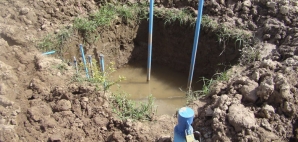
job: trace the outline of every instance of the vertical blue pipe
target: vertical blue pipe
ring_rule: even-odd
[[[150,0],[150,4],[149,19],[149,28],[148,43],[148,56],[147,71],[147,81],[151,80],[150,79],[151,69],[151,64],[152,48],[152,42],[153,26],[153,15],[154,11],[153,10],[154,0]]]
[[[91,67],[92,65],[92,56],[90,55],[88,55],[88,60],[90,64]]]
[[[100,54],[100,60],[101,72],[104,73],[104,55],[102,54]]]
[[[81,52],[83,61],[85,68],[87,78],[89,78],[88,69],[86,64],[85,55],[84,57],[84,52],[82,44],[78,45],[80,46],[80,50]]]
[[[196,55],[198,44],[200,30],[202,15],[204,0],[199,0],[198,9],[198,14],[196,24],[195,34],[193,47],[192,54],[190,69],[189,73],[188,82],[188,86],[187,84],[189,91],[191,88],[191,87],[193,76],[194,69],[196,57]]]
[[[91,74],[92,79],[93,77],[92,64],[92,56],[90,55],[88,55],[89,67]]]
[[[101,71],[103,74],[104,77],[105,75],[104,69],[105,71],[104,66],[104,55],[102,54],[98,55],[100,56],[100,61]],[[106,82],[104,82],[104,91],[106,88]]]

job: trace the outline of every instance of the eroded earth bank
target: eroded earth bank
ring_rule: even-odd
[[[71,0],[66,1],[34,0],[1,0],[0,5],[1,9],[0,24],[0,77],[0,141],[171,141],[173,137],[173,128],[177,122],[175,116],[150,116],[148,121],[139,121],[132,119],[122,119],[116,114],[111,92],[89,81],[78,81],[75,70],[72,64],[72,57],[79,54],[78,44],[83,43],[86,54],[93,54],[98,62],[98,54],[104,54],[108,62],[113,61],[118,68],[130,62],[138,60],[146,60],[147,50],[147,19],[141,16],[148,14],[147,1],[93,1]],[[195,72],[195,76],[215,79],[204,94],[193,94],[205,96],[194,100],[190,106],[194,109],[196,114],[193,125],[194,129],[201,132],[203,141],[298,141],[297,106],[297,74],[298,58],[297,54],[298,30],[297,24],[298,2],[291,0],[205,0],[201,32]],[[153,62],[181,72],[188,73],[193,42],[194,22],[197,12],[197,1],[180,0],[170,1],[156,0],[153,45]],[[107,18],[107,24],[102,21],[97,21],[90,25],[80,26],[78,22],[94,21],[103,14],[98,16],[93,14],[102,9],[108,8],[104,15],[111,14],[111,7],[121,14]],[[54,49],[58,51],[56,56],[45,56],[40,53]],[[131,16],[124,10],[128,7],[131,11],[138,10],[135,16]],[[226,77],[215,77],[219,74]]]

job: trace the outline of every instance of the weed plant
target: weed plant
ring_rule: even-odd
[[[226,70],[222,72],[218,72],[212,76],[214,77],[210,79],[203,77],[198,81],[202,81],[203,83],[202,89],[201,90],[197,90],[195,91],[189,90],[186,94],[187,105],[188,105],[194,101],[202,97],[204,97],[210,94],[212,86],[213,84],[214,86],[215,82],[222,81],[228,81],[230,76],[227,70]]]
[[[157,110],[155,106],[154,105],[154,97],[151,95],[149,95],[146,102],[137,103],[127,98],[128,94],[127,94],[123,92],[121,93],[113,93],[110,98],[112,102],[114,107],[113,110],[121,119],[128,119],[126,118],[137,120],[152,120]]]
[[[103,91],[107,91],[110,87],[126,79],[124,78],[126,77],[121,76],[116,80],[111,80],[111,75],[115,70],[114,63],[112,62],[109,64],[107,69],[105,72],[101,72],[99,67],[97,65],[96,59],[95,61],[93,58],[92,62],[93,62],[92,66],[87,66],[88,71],[89,75],[90,78],[83,77],[85,74],[85,67],[83,63],[78,64],[78,68],[79,72],[72,77],[71,82],[77,82],[81,83],[86,81],[94,84],[97,86],[103,86]]]
[[[220,66],[224,66],[224,71],[220,72],[218,69],[216,72],[213,76],[214,79],[215,77],[215,81],[228,81],[230,77],[230,75],[228,71],[227,69],[226,71],[226,67],[231,67],[231,65],[226,65],[221,63],[217,65]]]
[[[180,91],[182,91],[186,93],[186,105],[188,105],[194,101],[206,96],[209,95],[209,94],[211,90],[211,86],[214,84],[215,80],[211,79],[208,79],[204,77],[202,77],[198,82],[202,81],[203,83],[202,89],[200,90],[192,91],[194,90],[189,89],[188,91],[184,91],[180,88],[179,87]]]
[[[67,70],[67,68],[66,64],[63,63],[55,65],[55,69],[56,68],[59,70],[63,72],[66,70]]]
[[[208,29],[213,32],[217,33],[217,38],[219,43],[224,45],[225,46],[228,41],[231,40],[235,41],[235,47],[240,48],[241,48],[244,46],[248,45],[248,41],[254,36],[249,32],[245,31],[241,29],[228,27],[225,25],[217,22],[209,16],[205,15],[203,15],[201,25],[206,29]],[[225,47],[224,48],[225,50]]]
[[[63,48],[65,42],[68,41],[73,33],[73,29],[70,29],[64,28],[56,34],[49,34],[44,37],[40,42],[38,42],[37,46],[40,50],[44,52],[54,50],[61,56],[63,52],[65,52]]]
[[[156,112],[156,108],[154,106],[154,99],[152,95],[148,96],[147,102],[137,103],[127,98],[127,94],[122,92],[123,93],[113,93],[110,97],[110,99],[114,107],[113,111],[121,118],[124,119],[128,118],[138,120],[152,120],[153,117]],[[103,86],[103,91],[107,91],[110,87],[120,82],[126,78],[121,76],[116,80],[110,80],[111,76],[111,75],[115,70],[114,64],[112,61],[105,72],[101,72],[98,66],[97,65],[96,60],[92,60],[93,64],[88,66],[88,69],[90,77],[89,79],[82,76],[86,74],[82,72],[86,69],[84,69],[84,64],[82,63],[79,64],[79,73],[74,75],[72,79],[72,82],[77,82],[81,83],[86,81],[96,85],[98,89],[99,85]]]
[[[53,35],[49,34],[50,35],[46,35],[38,44],[39,49],[41,49],[43,51],[49,51],[54,49],[55,48]]]
[[[223,72],[218,73],[220,72],[218,72],[215,74],[216,78],[215,80],[218,81],[228,81],[230,76],[229,75],[227,71],[223,71]]]
[[[260,54],[261,54],[259,50],[254,48],[255,47],[250,46],[246,46],[243,48],[239,50],[242,51],[241,57],[240,60],[240,65],[243,65],[248,64],[257,60],[260,60]]]

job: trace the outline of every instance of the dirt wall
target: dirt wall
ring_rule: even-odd
[[[173,69],[181,72],[188,73],[190,65],[191,57],[193,48],[194,36],[194,31],[195,27],[190,25],[181,25],[178,21],[170,24],[166,24],[162,19],[155,18],[154,20],[152,62],[167,66]],[[226,66],[235,64],[240,56],[239,48],[237,48],[232,40],[224,44],[219,42],[216,33],[212,33],[207,29],[201,28],[200,37],[198,44],[198,48],[196,58],[195,71],[196,77],[211,77],[217,71],[222,71],[224,66],[219,66],[219,64],[228,65]],[[148,48],[147,44],[148,36],[148,22],[142,21],[138,30],[136,38],[134,40],[135,48],[132,54],[132,60],[147,60],[147,53]]]

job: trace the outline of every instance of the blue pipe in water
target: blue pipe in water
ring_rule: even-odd
[[[82,44],[78,45],[80,46],[80,50],[81,50],[82,57],[85,68],[87,78],[89,78],[88,69],[86,63],[84,52]]]
[[[174,142],[186,142],[187,140],[186,136],[187,138],[187,135],[189,139],[194,140],[193,131],[193,127],[191,125],[193,121],[194,116],[194,112],[191,108],[187,107],[183,107],[178,110],[178,124],[175,126],[174,131]]]
[[[198,44],[200,30],[202,15],[204,0],[200,0],[198,6],[198,14],[196,24],[195,34],[193,47],[192,54],[190,69],[189,74],[188,81],[188,85],[187,85],[189,90],[191,90],[191,86],[192,82],[194,69],[196,57],[196,55]]]
[[[48,55],[53,54],[57,51],[54,50],[53,51],[49,51],[49,52],[42,53],[42,55]]]
[[[148,56],[147,71],[147,81],[151,80],[150,79],[151,71],[151,64],[152,48],[152,43],[153,27],[153,15],[154,11],[153,10],[154,0],[150,0],[150,4],[149,19],[149,28],[148,43]]]

